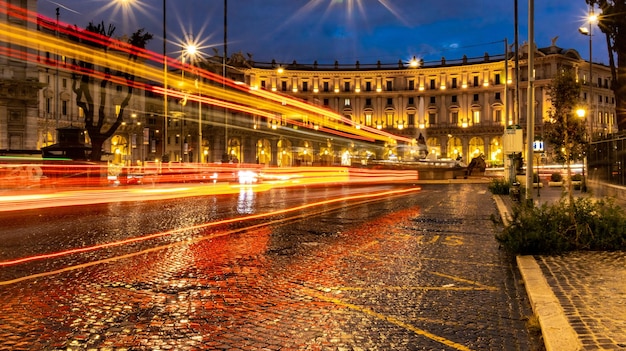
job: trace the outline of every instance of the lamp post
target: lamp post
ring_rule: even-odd
[[[198,140],[196,154],[198,155],[195,157],[198,163],[202,163],[202,136],[203,138],[202,129],[202,105],[200,99],[198,101]],[[199,53],[197,47],[194,43],[192,39],[191,42],[184,47],[184,54],[189,58],[189,62],[192,66],[195,60],[198,65]],[[198,97],[200,97],[200,76],[197,72],[195,79],[195,87],[198,92]]]
[[[163,0],[162,4],[163,6],[162,10],[163,14],[163,70],[164,84],[163,107],[164,119],[162,148],[163,148],[162,156],[168,154],[167,146],[168,142],[167,136],[168,118],[168,100],[167,89],[168,85],[167,64],[167,42],[166,5],[166,0]],[[169,154],[168,159],[169,161]]]
[[[227,54],[227,16],[228,0],[224,0],[224,39],[223,41],[224,49],[222,61],[222,68],[223,74],[222,83],[222,87],[225,91],[226,72]],[[224,144],[224,152],[223,161],[228,162],[228,158],[230,158],[229,150],[228,133],[228,123],[227,108],[224,108],[224,133],[225,139]]]
[[[595,15],[593,5],[590,9],[589,15],[587,19],[588,27],[580,27],[579,32],[589,38],[589,95],[588,99],[589,103],[588,110],[589,131],[587,134],[588,142],[591,142],[593,134],[593,86],[593,82],[592,43],[592,26],[597,20],[597,15]],[[588,168],[588,162],[584,162],[588,152],[585,152],[583,160],[583,183],[581,187],[582,191],[586,191],[585,170],[585,163]],[[576,112],[581,118],[585,116],[583,109]]]

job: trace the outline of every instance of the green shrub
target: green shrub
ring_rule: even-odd
[[[599,200],[595,201],[589,198],[575,198],[571,205],[564,199],[551,205],[545,203],[539,207],[524,205],[514,206],[510,221],[496,238],[506,250],[515,254],[550,254],[576,250],[621,250],[626,248],[626,216],[621,208],[611,200]]]
[[[489,190],[493,193],[491,194],[500,195],[509,195],[510,183],[504,179],[500,179],[496,178],[492,179],[489,185]]]
[[[555,182],[561,182],[563,179],[563,177],[561,173],[559,172],[554,172],[556,173],[552,173],[550,177],[550,181]]]

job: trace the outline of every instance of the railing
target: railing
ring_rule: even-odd
[[[623,168],[626,164],[626,134],[620,135],[610,135],[607,139],[594,141],[590,145],[588,157],[588,175],[591,180],[622,186],[626,186],[626,175]]]

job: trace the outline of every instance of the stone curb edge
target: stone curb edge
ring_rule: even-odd
[[[546,351],[577,351],[582,349],[582,344],[578,338],[576,333],[568,322],[564,312],[554,293],[548,284],[538,264],[533,256],[517,256],[516,259],[518,267],[525,285],[526,290],[533,312],[538,318],[544,341]],[[509,219],[509,211],[502,200],[499,196],[493,196],[497,207],[504,224],[508,223]]]

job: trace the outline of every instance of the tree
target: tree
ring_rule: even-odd
[[[602,14],[598,18],[598,25],[601,31],[605,34],[612,77],[612,89],[614,92],[616,100],[616,109],[618,130],[626,130],[626,0],[585,0],[588,5],[600,7]],[[615,63],[615,56],[617,56],[617,67]]]
[[[567,163],[567,168],[568,182],[570,186],[569,192],[571,201],[571,177],[570,162],[582,156],[587,146],[586,135],[586,124],[576,113],[578,108],[582,105],[580,96],[582,89],[581,84],[577,81],[575,73],[572,69],[566,69],[554,77],[549,87],[549,99],[552,105],[552,109],[549,113],[550,120],[544,124],[544,134],[547,142],[553,146],[553,151],[558,161]]]
[[[135,77],[133,73],[118,71],[114,73],[110,67],[96,67],[93,63],[86,61],[74,62],[79,71],[73,75],[73,82],[72,89],[76,96],[77,106],[83,110],[85,127],[91,141],[92,146],[90,160],[95,161],[100,161],[102,154],[102,144],[115,133],[123,121],[124,109],[128,106],[134,87]],[[98,36],[81,36],[80,41],[89,46],[103,50],[106,57],[112,42],[111,38],[115,31],[115,27],[110,25],[106,28],[103,22],[95,26],[91,21],[85,30]],[[107,123],[108,119],[106,107],[107,103],[110,99],[107,95],[107,86],[113,75],[124,78],[126,82],[126,94],[121,102],[113,123]],[[153,35],[139,28],[127,41],[132,47],[128,54],[128,61],[137,62],[139,49],[144,49]],[[99,79],[99,100],[95,100],[91,89],[95,90],[95,84]],[[95,74],[99,68],[101,75]],[[98,40],[84,39],[87,38],[98,38]]]

